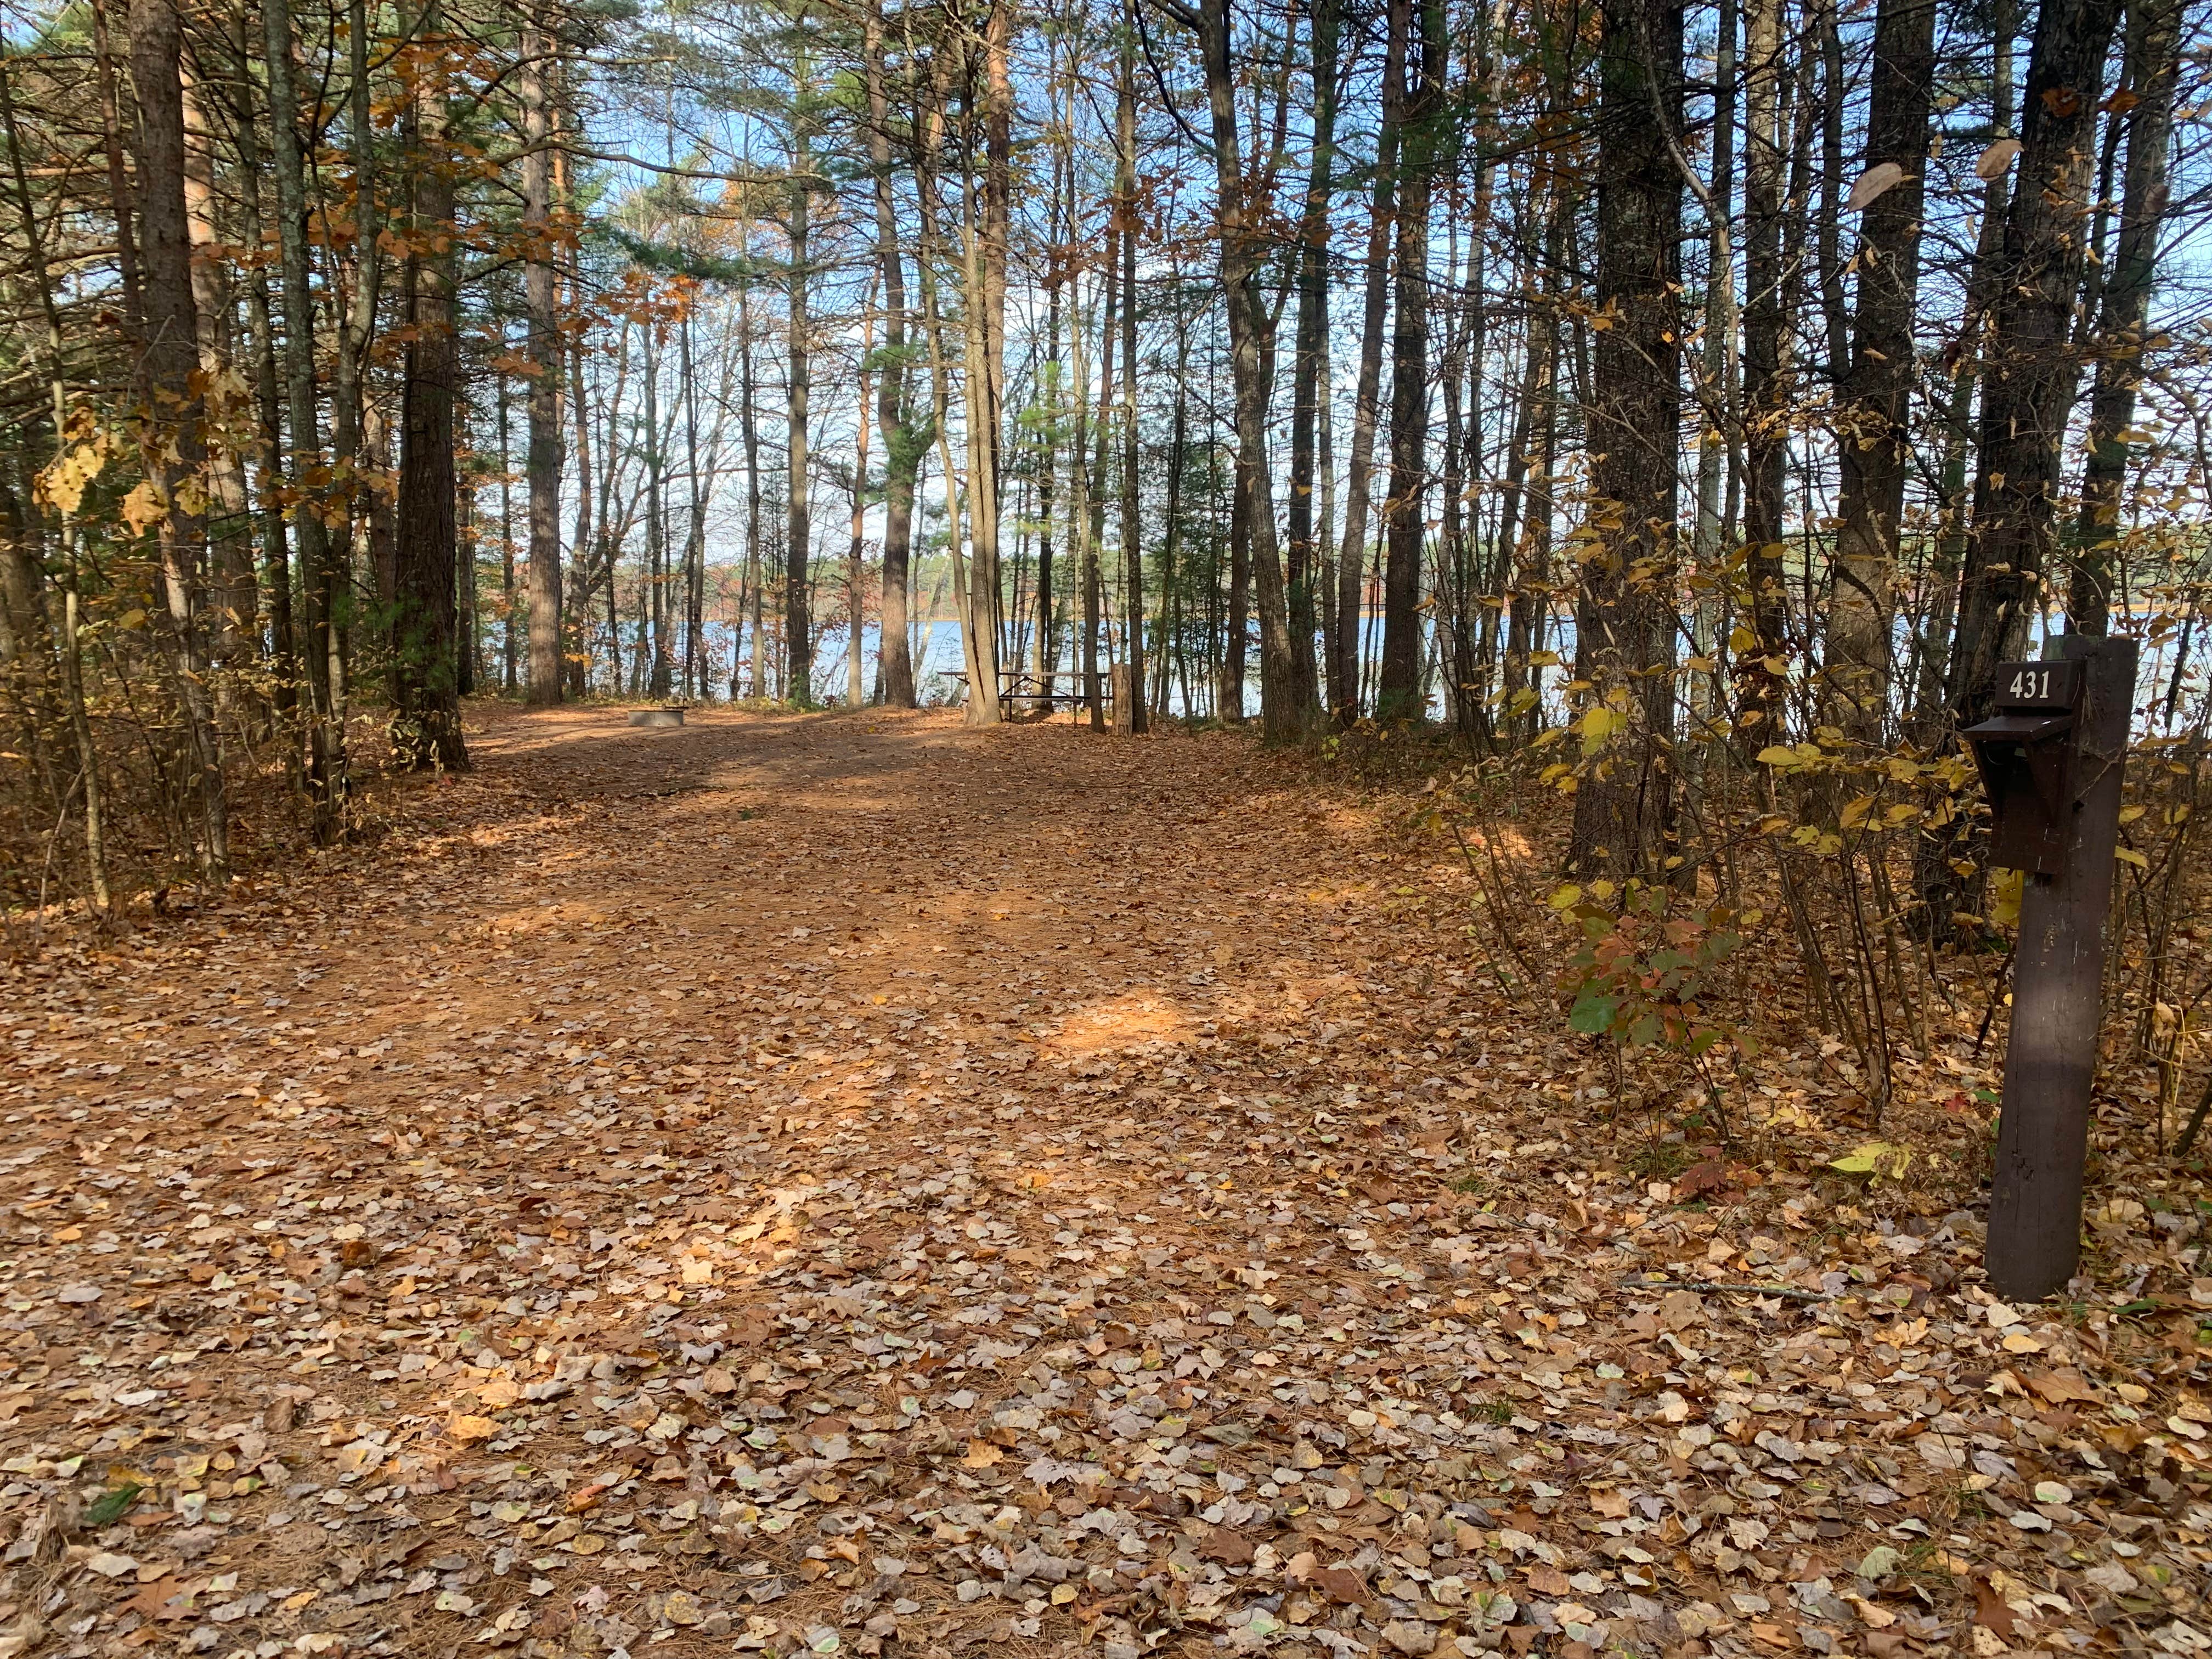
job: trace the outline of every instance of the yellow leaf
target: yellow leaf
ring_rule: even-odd
[[[152,480],[142,480],[123,500],[120,511],[133,535],[143,534],[161,520],[167,510],[161,491]]]
[[[1595,706],[1585,712],[1580,721],[1583,752],[1586,758],[1598,752],[1614,733],[1626,728],[1629,722],[1627,713]]]
[[[2141,854],[2128,848],[2119,848],[2115,849],[2115,856],[2118,860],[2141,868],[2148,869],[2148,860]]]
[[[489,1417],[472,1415],[457,1415],[447,1424],[447,1431],[451,1437],[458,1441],[465,1442],[490,1438],[497,1431],[498,1425],[495,1420]]]
[[[72,516],[78,510],[85,489],[105,468],[112,447],[110,434],[101,432],[56,456],[37,477],[34,493],[61,514]]]
[[[1915,1156],[1909,1148],[1883,1140],[1866,1142],[1848,1155],[1832,1161],[1829,1167],[1847,1174],[1863,1174],[1899,1181]]]
[[[1769,746],[1760,750],[1756,757],[1759,763],[1780,768],[1786,768],[1798,763],[1798,756],[1795,749],[1786,744],[1777,744]]]
[[[2001,868],[1995,870],[1990,888],[1989,915],[1991,922],[2002,927],[2017,925],[2024,880],[2023,872]]]

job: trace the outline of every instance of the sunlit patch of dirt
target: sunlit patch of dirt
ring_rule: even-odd
[[[1130,994],[1086,1008],[1066,1019],[1055,1032],[1040,1040],[1040,1046],[1051,1053],[1073,1058],[1094,1056],[1142,1043],[1182,1042],[1194,1034],[1196,1026],[1185,1009],[1148,996]]]

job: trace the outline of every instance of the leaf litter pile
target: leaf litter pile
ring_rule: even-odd
[[[1973,1183],[1832,1169],[1853,1141],[1813,1130],[1834,1070],[1810,1039],[1771,1041],[1745,1070],[1785,1138],[1666,1161],[1608,1120],[1587,1042],[1492,988],[1449,865],[1389,832],[1390,805],[1315,782],[1230,736],[1111,743],[1060,726],[968,734],[941,716],[709,717],[680,732],[629,732],[615,713],[493,714],[475,776],[415,787],[384,840],[94,955],[56,951],[6,969],[0,1397],[0,1654],[1630,1654],[2204,1652],[2208,1396],[2199,1390],[2197,1208],[2107,1150],[2092,1230],[2097,1295],[2065,1308],[2012,1308],[1982,1288]],[[1966,1034],[1899,1087],[1954,1097],[1990,1082]]]

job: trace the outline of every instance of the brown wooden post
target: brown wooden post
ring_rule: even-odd
[[[2025,876],[1985,1261],[1990,1286],[2007,1299],[2032,1302],[2063,1288],[2077,1267],[2090,1101],[2099,1035],[2105,934],[2114,886],[2114,856],[2137,657],[2135,641],[2074,635],[2061,640],[2059,660],[2082,663],[2083,684],[2074,732],[2070,815],[2062,867],[2055,873]]]

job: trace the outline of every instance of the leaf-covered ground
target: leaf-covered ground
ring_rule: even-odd
[[[2008,1308],[1981,1289],[1972,1181],[1863,1187],[1826,1167],[1855,1137],[1820,1131],[1838,1066],[1813,1036],[1770,1042],[1749,1068],[1747,1139],[1711,1152],[1608,1121],[1603,1069],[1549,1007],[1506,1006],[1490,988],[1452,852],[1395,834],[1392,802],[1359,799],[1227,736],[1113,741],[1056,726],[968,734],[941,716],[703,716],[682,732],[630,731],[616,711],[489,714],[475,775],[402,788],[385,838],[93,954],[59,949],[5,969],[0,1265],[0,1654],[956,1653],[1538,1654],[2202,1652],[2208,1401],[2197,1389],[2197,1208],[2106,1152],[2089,1295],[2067,1310]],[[1966,1018],[1900,1094],[1956,1103],[1990,1080]]]

